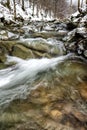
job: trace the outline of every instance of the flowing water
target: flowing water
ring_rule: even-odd
[[[7,60],[5,64],[8,64],[9,67],[0,70],[0,130],[87,130],[87,61],[81,57],[77,56],[74,54],[63,55],[65,54],[65,49],[64,45],[62,41],[60,41],[59,35],[55,32],[46,31],[40,32],[40,30],[36,28],[37,32],[33,34],[28,32],[29,27],[25,28],[26,32],[25,37],[21,36],[20,44],[14,41],[14,48],[11,48],[9,40],[8,42],[10,46],[6,46],[6,49],[2,47],[4,53],[5,49],[7,55],[7,47],[9,50],[13,49],[12,55],[15,55],[23,58],[28,57],[25,55],[30,55],[29,59],[22,59],[17,57],[11,56],[7,56]],[[47,6],[45,1],[41,1],[38,8],[41,6],[44,10],[45,7],[45,13],[56,17],[65,18],[68,14],[73,12],[73,9],[69,8],[68,9],[69,5],[63,0],[57,2],[52,0],[50,1],[48,0]],[[20,50],[20,54],[16,53]],[[58,7],[55,7],[57,3]],[[44,58],[46,56],[49,58]],[[26,53],[24,56],[24,52]],[[42,12],[43,14],[43,9]],[[32,25],[33,27],[33,22]]]
[[[8,58],[7,62],[17,61],[16,62],[18,63],[14,66],[3,70],[0,70],[0,93],[1,91],[0,98],[0,106],[6,103],[8,103],[12,100],[16,98],[21,95],[21,96],[23,99],[22,95],[25,94],[25,96],[28,89],[32,89],[32,84],[35,80],[41,76],[41,74],[39,77],[39,73],[42,73],[47,71],[52,68],[52,69],[58,64],[62,62],[66,59],[68,59],[69,55],[65,56],[62,56],[57,58],[49,59],[45,58],[39,59],[35,59],[23,60],[19,58],[15,57],[12,57],[8,56]]]
[[[36,59],[28,59],[24,60],[16,57],[7,56],[7,63],[10,62],[15,62],[15,65],[12,66],[8,68],[0,70],[0,124],[0,130],[27,130],[25,129],[32,130],[30,129],[36,130],[40,129],[41,130],[45,130],[43,129],[49,130],[54,128],[56,130],[60,130],[61,128],[65,128],[64,130],[70,129],[71,130],[75,130],[74,126],[74,122],[76,122],[75,127],[77,127],[77,130],[80,130],[80,128],[84,128],[84,130],[86,130],[86,127],[84,122],[86,122],[87,114],[87,103],[86,105],[87,96],[86,91],[87,93],[87,69],[86,65],[87,65],[86,61],[80,57],[76,56],[72,54],[71,54],[64,56],[60,56],[56,58],[52,58],[50,59],[46,58]],[[56,120],[61,123],[56,124]],[[64,122],[69,122],[69,124],[68,124]],[[70,116],[70,112],[71,114],[73,116]],[[66,112],[66,117],[65,115]],[[80,117],[81,119],[78,118]]]

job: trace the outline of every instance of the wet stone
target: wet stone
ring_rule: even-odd
[[[87,50],[84,51],[84,55],[87,59]]]

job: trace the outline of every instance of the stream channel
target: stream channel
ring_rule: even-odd
[[[1,66],[0,73],[0,130],[87,130],[87,61],[82,58],[81,56],[77,56],[73,53],[66,54],[64,45],[62,40],[60,39],[68,32],[65,30],[58,32],[53,31],[53,26],[49,21],[50,27],[47,22],[43,31],[40,30],[41,24],[35,23],[35,28],[34,32],[31,31],[34,26],[28,25],[23,26],[20,31],[15,26],[13,32],[5,31],[7,30],[2,31],[3,36],[1,37],[6,40],[1,41],[1,48],[3,51],[0,50],[0,55],[1,61],[5,60],[2,68]],[[18,39],[17,35],[19,34],[19,31],[21,35],[19,39]],[[61,25],[60,28],[63,27],[66,25]],[[18,32],[18,34],[14,34],[14,32]],[[9,39],[7,40],[5,39],[6,37]],[[7,36],[7,32],[9,35]]]

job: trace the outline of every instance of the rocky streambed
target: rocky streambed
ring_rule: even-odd
[[[24,22],[24,24],[20,22],[8,25],[3,25],[3,23],[0,23],[0,81],[3,85],[6,81],[8,86],[1,85],[0,88],[1,95],[0,96],[0,130],[62,130],[60,129],[67,130],[87,130],[87,44],[87,12],[83,11],[85,12],[73,14],[69,19],[61,21],[62,20],[46,21],[28,21]],[[2,103],[6,100],[7,103],[5,104]],[[54,57],[59,59],[55,60],[54,61]],[[67,54],[71,54],[68,57]],[[1,81],[5,81],[3,83]]]
[[[22,22],[14,23],[10,23],[10,25],[5,25],[5,27],[3,23],[0,23],[0,57],[1,65],[5,61],[7,53],[8,55],[17,56],[22,58],[45,57],[49,57],[67,54],[67,53],[71,52],[81,56],[87,59],[87,45],[86,47],[87,41],[87,16],[86,11],[85,11],[81,13],[81,14],[77,12],[69,18],[64,20],[45,21],[25,21],[24,24]]]

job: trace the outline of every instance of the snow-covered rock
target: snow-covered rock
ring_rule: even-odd
[[[66,37],[63,38],[63,39],[65,42],[66,50],[70,52],[74,52],[78,54],[79,55],[83,56],[83,57],[87,58],[87,14],[85,9],[83,9],[82,12],[76,12],[75,14],[71,15],[70,19],[69,20],[67,25],[68,29],[70,29]]]
[[[83,27],[79,28],[78,27],[76,32],[82,36],[83,38],[87,38],[87,28]]]
[[[15,40],[19,38],[19,35],[18,34],[14,34],[14,33],[7,31],[4,30],[0,31],[0,40]]]

